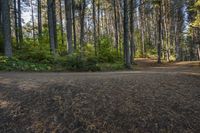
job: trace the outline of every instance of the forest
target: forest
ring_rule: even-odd
[[[199,0],[139,0],[5,0],[1,0],[0,17],[0,36],[1,70],[20,70],[24,71],[29,70],[33,71],[54,70],[58,71],[73,70],[96,71],[105,69],[116,70],[126,68],[131,68],[137,63],[133,63],[135,58],[152,58],[157,60],[157,63],[179,61],[196,61],[200,59],[200,41],[199,36],[200,32],[200,17],[199,19],[200,4]]]
[[[200,0],[0,0],[0,133],[200,133]]]

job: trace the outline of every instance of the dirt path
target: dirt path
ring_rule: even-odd
[[[195,61],[192,65],[187,63],[156,66],[141,59],[142,63],[138,60],[138,68],[134,71],[111,72],[101,73],[0,73],[0,133],[21,133],[34,132],[38,133],[47,132],[53,132],[62,133],[75,132],[80,133],[89,132],[128,133],[126,132],[141,133],[167,133],[171,132],[182,133],[198,133],[200,129],[200,69]]]

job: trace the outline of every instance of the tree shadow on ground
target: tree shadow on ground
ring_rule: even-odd
[[[200,99],[199,84],[193,84],[199,81],[199,78],[192,78],[191,76],[189,82],[187,77],[176,76],[173,78],[169,78],[170,75],[165,75],[165,77],[161,77],[153,75],[143,77],[143,75],[137,75],[138,79],[143,79],[143,81],[133,78],[132,75],[126,75],[126,78],[112,78],[98,79],[90,78],[73,80],[74,84],[45,84],[35,89],[24,90],[22,89],[14,83],[8,85],[0,84],[0,132],[18,132],[22,133],[29,132],[59,132],[57,133],[74,132],[80,133],[85,132],[134,132],[138,133],[151,132],[161,132],[165,133],[170,132],[175,132],[179,133],[188,132],[196,132],[200,131],[199,122],[200,124]],[[165,82],[166,78],[179,81],[174,83],[171,81]],[[145,81],[149,78],[149,82]]]

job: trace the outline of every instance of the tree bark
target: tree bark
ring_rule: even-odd
[[[75,0],[72,0],[72,8],[73,22],[73,30],[74,44],[74,48],[76,51],[77,47],[76,34],[76,25],[75,12]]]
[[[129,51],[129,27],[128,12],[128,0],[124,0],[124,50],[125,62],[125,66],[128,68],[132,67],[131,66]]]
[[[42,17],[41,4],[41,0],[38,0],[38,32],[39,40],[41,38],[42,34]]]
[[[31,15],[32,19],[32,29],[33,39],[35,43],[35,26],[34,13],[34,6],[33,8],[34,4],[33,6],[33,0],[31,0],[31,5],[32,17]]]
[[[131,35],[130,40],[131,55],[130,59],[132,64],[134,63],[134,50],[135,52],[134,48],[135,50],[134,36],[134,19],[133,21],[134,13],[134,0],[131,0],[130,3],[130,37]]]
[[[157,61],[160,65],[161,61],[161,51],[162,37],[162,32],[161,34],[162,30],[162,7],[161,7],[162,5],[162,1],[160,0],[159,3],[159,10],[158,14],[159,12],[158,25],[158,45],[157,45],[158,59]]]
[[[14,14],[15,22],[14,20],[15,24],[15,31],[16,45],[18,49],[19,47],[19,38],[18,29],[18,25],[17,12],[17,2],[18,1],[14,0]]]
[[[80,44],[81,50],[84,46],[84,33],[85,35],[84,30],[85,26],[84,28],[85,16],[85,12],[86,4],[86,0],[83,0],[83,3],[81,3],[80,18]]]
[[[96,7],[95,0],[92,1],[93,5],[93,38],[95,51],[95,55],[97,55],[97,46],[96,33]]]
[[[54,12],[55,8],[55,0],[47,0],[48,8],[48,21],[49,33],[50,45],[50,49],[53,55],[54,54],[56,53],[56,49],[55,51],[57,43],[56,34],[55,19],[54,21],[55,17],[55,10]]]
[[[68,49],[68,54],[72,54],[73,52],[72,37],[72,0],[65,0],[65,4],[66,18],[66,25],[67,35]]]
[[[61,30],[60,28],[61,32],[61,40],[63,46],[64,44],[64,35],[63,26],[63,22],[62,9],[62,5],[61,0],[59,0],[59,6],[60,10],[59,14],[60,20],[60,24]]]
[[[1,3],[2,15],[3,25],[2,23],[3,29],[3,36],[4,50],[5,56],[10,57],[12,57],[12,52],[11,37],[11,31],[10,16],[10,6],[9,4],[10,0],[2,0]]]
[[[98,49],[100,49],[100,0],[98,0],[98,4],[97,9],[98,10],[97,13],[97,20],[98,26],[97,27],[98,41]]]
[[[21,0],[18,0],[18,24],[19,36],[20,48],[23,43],[23,38],[22,25],[21,11]]]
[[[115,27],[114,25],[115,29],[115,44],[117,55],[119,54],[119,48],[118,50],[119,46],[119,40],[118,27],[117,13],[117,11],[116,7],[117,9],[116,4],[116,0],[113,0],[114,16],[114,21]]]

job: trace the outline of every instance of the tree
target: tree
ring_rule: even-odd
[[[41,7],[42,9],[41,4],[41,0],[37,0],[38,4],[37,7],[38,5],[38,35],[40,39],[42,36],[42,14]]]
[[[134,0],[131,0],[130,3],[130,41],[131,55],[130,57],[132,65],[134,62],[134,54],[135,50],[134,35],[134,19],[133,21],[134,17]]]
[[[124,0],[124,52],[125,62],[125,66],[128,68],[132,67],[131,66],[129,51],[129,28],[128,13],[128,0]]]
[[[64,44],[64,36],[63,25],[63,21],[62,8],[62,4],[61,0],[59,0],[59,9],[60,7],[59,14],[60,21],[61,33],[61,40],[63,46]]]
[[[93,8],[93,36],[95,51],[95,55],[97,55],[97,46],[96,33],[96,7],[95,0],[92,0]]]
[[[18,27],[18,20],[17,15],[18,17],[17,13],[18,15],[17,6],[17,0],[12,1],[14,2],[14,15],[15,21],[14,19],[15,23],[15,35],[17,48],[19,48],[19,33],[18,30],[19,32]]]
[[[32,16],[31,14],[32,24],[32,32],[34,43],[36,39],[35,36],[35,22],[34,11],[34,7],[33,0],[31,0],[31,8]]]
[[[75,12],[76,12],[75,9],[75,0],[72,0],[72,8],[73,22],[73,29],[74,43],[74,48],[76,51],[77,48],[77,46],[76,39],[77,41],[76,37],[77,39],[76,34],[76,25]]]
[[[48,8],[48,23],[49,31],[50,45],[50,49],[52,53],[53,54],[55,54],[56,53],[57,41],[56,25],[56,21],[55,8],[55,0],[47,0]]]
[[[66,19],[66,23],[67,35],[68,49],[68,53],[71,54],[73,53],[72,37],[72,0],[65,0],[65,5]]]
[[[23,43],[23,38],[22,25],[21,11],[21,0],[18,0],[18,23],[19,37],[19,42],[21,46]]]
[[[194,22],[191,24],[195,27],[200,27],[200,13],[199,15],[200,9],[199,10],[200,4],[200,0],[197,0],[194,4],[194,9],[197,13],[196,14]]]
[[[5,56],[10,57],[12,57],[12,52],[11,37],[11,33],[10,18],[10,4],[9,6],[10,1],[8,0],[1,0],[1,5],[2,21],[3,19],[2,23],[3,31],[3,36],[4,50]]]
[[[85,35],[84,31],[85,25],[84,27],[85,17],[85,12],[86,4],[86,0],[82,0],[82,2],[80,4],[80,44],[81,50],[83,48],[84,44],[84,33]]]
[[[157,49],[158,55],[158,61],[157,61],[160,65],[161,61],[161,50],[162,36],[162,32],[161,34],[162,30],[162,0],[158,1],[159,6],[158,4],[158,12],[159,10],[158,14],[159,12],[158,23],[158,36],[159,34],[158,41]]]
[[[113,0],[114,16],[114,20],[115,30],[115,45],[117,53],[118,55],[119,53],[118,49],[119,45],[119,36],[118,31],[119,33],[118,28],[118,22],[117,13],[117,9],[116,5],[117,7],[116,0]],[[132,9],[131,8],[131,10],[132,10]]]
[[[2,5],[1,7],[2,3],[2,0],[0,0],[0,52],[3,52],[2,48],[3,46],[3,41],[2,43],[3,38],[2,40],[3,34],[3,30],[2,27],[3,29],[2,24],[3,24],[2,19]]]

